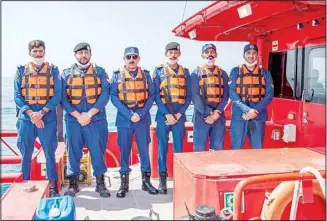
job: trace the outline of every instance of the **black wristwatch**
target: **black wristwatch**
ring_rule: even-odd
[[[41,109],[40,112],[43,116],[44,115],[47,113],[44,109]]]

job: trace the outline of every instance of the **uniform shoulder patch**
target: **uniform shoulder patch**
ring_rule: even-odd
[[[21,65],[18,65],[17,68],[14,78],[17,79],[18,79],[20,74],[24,74],[24,72],[25,66]]]
[[[165,66],[162,64],[160,65],[155,67],[155,68],[152,75],[152,79],[156,78],[157,76],[157,71],[159,71]]]
[[[229,86],[232,82],[232,78],[229,74],[228,79],[228,84]]]
[[[61,76],[64,77],[64,76],[68,76],[70,74],[71,68],[72,67],[64,69],[63,70]]]
[[[157,70],[156,67],[152,75],[152,79],[155,79],[157,75],[156,70]]]
[[[25,65],[18,65],[17,67],[17,71],[18,69],[20,71],[25,69]]]
[[[120,73],[120,69],[115,70],[113,72],[113,76],[119,76],[121,72]]]
[[[231,73],[236,72],[238,72],[239,68],[238,66],[233,68],[232,67]]]
[[[164,67],[164,65],[162,64],[159,65],[154,68],[156,69],[160,69]]]
[[[114,77],[113,75],[110,79],[109,83],[111,84],[114,83]]]

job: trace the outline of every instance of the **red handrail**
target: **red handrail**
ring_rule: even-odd
[[[18,135],[16,131],[0,131],[0,137],[17,137]]]
[[[0,159],[0,165],[5,164],[20,164],[22,160],[21,157],[22,156],[1,156]]]
[[[3,142],[8,149],[17,156],[19,156],[19,154],[6,142],[5,142],[3,138],[11,138],[19,136],[17,135],[19,134],[15,131],[0,131],[0,138],[1,142]],[[42,146],[39,142],[35,141],[34,146],[39,150]]]
[[[4,175],[0,176],[0,182],[3,183],[12,183],[16,181],[16,179],[23,173],[7,173]]]

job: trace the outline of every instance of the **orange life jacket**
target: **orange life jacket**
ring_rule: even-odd
[[[213,102],[218,103],[222,100],[224,91],[224,81],[222,77],[222,70],[215,66],[213,72],[211,72],[207,66],[202,66],[204,67],[200,67],[201,78],[199,82],[200,89],[202,88],[204,89],[205,97],[208,103],[209,102]],[[203,94],[203,90],[199,90],[201,95]]]
[[[136,106],[141,107],[143,107],[145,103],[148,98],[148,86],[146,77],[144,72],[139,66],[138,69],[136,77],[134,78],[126,68],[122,68],[120,71],[120,75],[121,81],[118,85],[118,94],[119,98],[128,108],[132,108]]]
[[[178,73],[176,73],[168,66],[163,66],[164,74],[165,72],[165,77],[163,81],[161,82],[160,87],[160,97],[163,104],[167,104],[166,99],[168,99],[169,103],[176,103],[183,104],[185,103],[186,93],[186,76],[184,72],[184,69],[180,64],[179,67]]]
[[[46,62],[40,71],[38,73],[35,69],[35,66],[30,61],[25,67],[24,74],[22,78],[21,87],[21,93],[25,100],[29,104],[46,104],[54,94],[54,82],[52,72],[53,65]]]
[[[257,66],[253,72],[249,72],[245,65],[242,65],[239,69],[239,75],[236,82],[236,93],[240,95],[242,100],[242,101],[247,102],[251,101],[254,102],[259,102],[265,95],[265,86],[266,84],[263,73],[263,70]]]
[[[71,72],[69,76],[66,81],[66,91],[67,97],[70,102],[75,105],[80,103],[83,97],[83,92],[84,90],[85,94],[88,104],[94,104],[101,93],[101,81],[100,77],[98,77],[97,73],[96,66],[95,64],[91,64],[86,73],[79,72],[76,68],[72,67]]]

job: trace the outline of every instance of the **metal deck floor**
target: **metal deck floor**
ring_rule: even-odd
[[[159,214],[161,220],[173,220],[173,181],[169,180],[167,183],[168,191],[167,195],[157,194],[159,195],[151,195],[147,192],[141,190],[141,173],[139,164],[131,166],[129,191],[124,198],[117,198],[116,195],[120,185],[120,179],[119,168],[108,168],[108,172],[104,175],[110,177],[111,185],[112,186],[108,187],[109,184],[108,179],[105,179],[106,185],[112,195],[108,198],[104,198],[100,197],[99,193],[95,192],[95,177],[92,177],[92,181],[91,185],[84,184],[80,184],[81,191],[74,198],[76,209],[76,220],[84,220],[87,216],[91,220],[130,220],[136,216],[149,216],[149,212],[151,208]],[[158,180],[151,179],[152,185],[157,188],[159,183]],[[65,189],[66,190],[68,186],[64,186],[61,192],[62,195]]]

